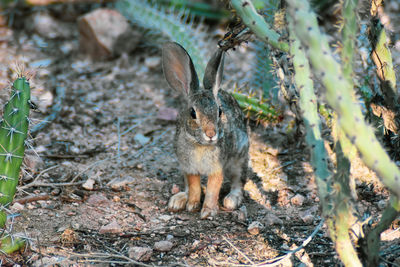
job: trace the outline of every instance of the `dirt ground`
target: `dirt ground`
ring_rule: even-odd
[[[303,137],[287,132],[287,125],[292,119],[289,113],[282,124],[264,126],[252,124],[250,156],[252,171],[245,186],[245,200],[240,209],[232,212],[221,210],[214,220],[200,220],[199,213],[172,213],[166,210],[168,199],[176,192],[183,189],[183,181],[172,148],[172,141],[175,129],[174,115],[179,105],[179,97],[167,86],[162,73],[159,50],[144,47],[110,60],[95,62],[80,52],[75,18],[86,9],[79,8],[70,14],[68,8],[58,20],[63,30],[53,39],[29,28],[29,18],[16,20],[13,28],[1,27],[0,75],[1,107],[6,100],[12,73],[9,68],[15,61],[24,62],[28,70],[33,70],[35,74],[31,81],[32,99],[39,107],[32,114],[34,124],[42,122],[65,92],[58,117],[46,127],[32,134],[33,150],[28,151],[23,175],[11,209],[14,214],[11,224],[14,233],[24,234],[29,240],[29,246],[19,254],[3,258],[3,264],[18,264],[28,266],[121,266],[125,265],[188,266],[235,266],[262,263],[273,265],[278,259],[271,260],[301,245],[322,221],[314,177]],[[352,166],[352,174],[356,180],[358,201],[356,205],[360,214],[369,214],[377,221],[388,198],[388,194],[369,170],[358,162]],[[341,266],[326,230],[323,225],[306,247],[280,261],[277,266]],[[399,266],[399,244],[400,236],[398,219],[383,235],[382,252],[383,266]],[[226,65],[225,79],[230,80],[236,75],[246,76],[253,52],[245,47],[229,54]],[[146,261],[138,256],[138,246],[146,251]],[[62,13],[62,7],[50,11],[53,16]],[[48,12],[47,8],[38,8],[31,12]],[[224,186],[221,197],[228,192]],[[386,263],[397,261],[397,265]]]

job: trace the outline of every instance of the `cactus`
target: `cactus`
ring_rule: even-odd
[[[288,43],[279,40],[281,36],[269,26],[261,15],[258,14],[256,10],[251,1],[247,0],[232,0],[231,3],[234,8],[239,16],[242,20],[245,25],[250,28],[259,39],[267,43],[276,48],[288,53],[289,47]]]
[[[277,82],[273,74],[273,63],[270,57],[269,50],[265,43],[260,41],[255,41],[255,61],[253,65],[252,69],[254,69],[253,75],[250,82],[250,86],[254,89],[261,91],[263,93],[263,97],[268,98],[270,102],[275,104],[278,103],[278,96],[279,88],[276,86]]]
[[[345,78],[352,82],[353,76],[353,57],[355,48],[355,44],[356,36],[358,30],[357,19],[357,8],[358,0],[342,0],[342,18],[341,25],[342,41],[341,56],[341,60],[343,67],[343,74]]]
[[[7,206],[12,202],[16,189],[20,173],[20,168],[23,160],[25,148],[25,142],[28,134],[30,102],[30,87],[28,81],[22,74],[18,74],[18,78],[14,82],[12,86],[11,95],[10,99],[5,106],[0,129],[0,178],[0,203],[2,208],[0,211],[0,227],[5,229],[7,216],[6,213]],[[3,251],[11,251],[14,249],[18,249],[25,243],[19,239],[14,240],[8,236],[3,236],[0,249]]]
[[[367,125],[363,118],[360,106],[353,101],[351,84],[344,77],[340,65],[335,60],[331,52],[326,38],[320,32],[315,14],[311,12],[308,2],[301,0],[288,0],[290,14],[295,20],[295,26],[296,34],[301,41],[307,52],[311,51],[313,52],[308,54],[312,65],[326,89],[326,100],[338,114],[338,118],[339,124],[349,139],[357,148],[361,155],[362,159],[366,165],[376,172],[388,189],[400,198],[400,171],[394,163],[390,159],[386,152],[378,141],[371,127]]]
[[[182,45],[189,53],[192,59],[199,77],[200,81],[203,79],[205,68],[209,57],[210,49],[212,46],[209,42],[210,39],[200,23],[197,27],[196,27],[188,12],[181,12],[178,14],[174,13],[174,10],[168,10],[163,7],[159,7],[150,4],[146,1],[134,0],[122,0],[117,2],[116,6],[122,14],[134,23],[136,23],[145,28],[149,28],[157,30],[172,40]]]
[[[247,115],[247,117],[251,117],[255,116],[257,122],[263,121],[274,122],[278,122],[282,120],[282,115],[278,112],[272,107],[265,103],[262,98],[261,100],[255,98],[252,96],[245,95],[238,92],[233,92],[232,95],[237,101],[239,105]]]
[[[306,141],[311,150],[311,159],[316,174],[319,193],[323,202],[323,208],[324,212],[328,212],[329,208],[324,201],[330,191],[328,184],[329,177],[332,175],[328,168],[328,156],[325,149],[323,140],[321,136],[321,121],[320,121],[317,109],[317,98],[314,92],[313,82],[310,77],[311,77],[310,69],[308,61],[303,51],[301,50],[300,43],[294,33],[292,22],[290,22],[290,36],[291,40],[290,47],[290,52],[293,56],[293,63],[295,71],[294,80],[300,96],[300,106],[307,132],[306,133]]]

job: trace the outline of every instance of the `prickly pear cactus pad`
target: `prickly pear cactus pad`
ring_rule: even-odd
[[[10,98],[6,104],[4,110],[0,128],[0,203],[1,207],[0,214],[0,227],[4,228],[6,221],[6,216],[5,209],[10,204],[13,199],[17,184],[20,172],[20,168],[23,160],[25,148],[25,142],[27,135],[29,123],[28,119],[29,113],[30,89],[29,82],[21,75],[13,82]]]

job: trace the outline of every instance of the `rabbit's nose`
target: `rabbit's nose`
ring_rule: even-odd
[[[216,134],[215,129],[207,129],[205,132],[206,136],[210,138],[211,140]]]

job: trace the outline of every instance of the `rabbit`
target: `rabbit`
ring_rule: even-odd
[[[185,182],[185,191],[177,193],[170,198],[168,205],[170,211],[196,211],[200,208],[201,194],[201,175],[207,175],[208,179],[205,196],[200,215],[201,219],[215,217],[219,210],[218,199],[223,179],[231,179],[231,192],[224,198],[223,203],[224,207],[229,210],[235,209],[241,204],[243,197],[242,187],[246,177],[248,162],[249,141],[248,128],[244,114],[235,99],[228,93],[220,89],[223,70],[225,52],[218,48],[208,63],[205,72],[203,84],[204,88],[200,88],[197,74],[190,56],[182,46],[176,43],[168,42],[162,47],[162,64],[165,77],[170,87],[181,93],[186,101],[178,114],[176,132],[174,139],[174,147]]]

